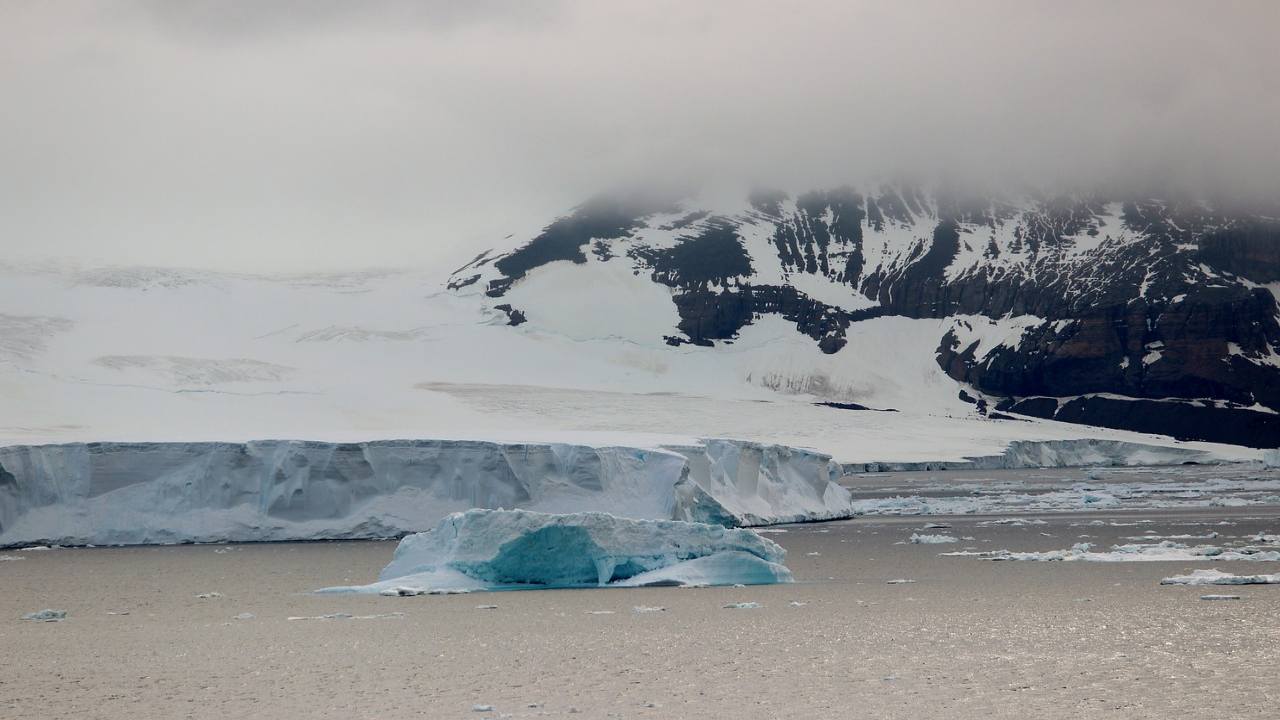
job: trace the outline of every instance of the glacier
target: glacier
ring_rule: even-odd
[[[733,529],[718,525],[668,520],[635,520],[598,512],[550,514],[520,510],[476,510],[447,515],[434,530],[403,537],[392,559],[372,585],[323,588],[320,592],[348,592],[405,595],[467,591],[561,588],[765,584],[792,582],[791,572],[783,565],[786,553],[779,545],[748,529]]]
[[[218,442],[84,443],[0,447],[0,547],[40,544],[107,545],[385,538],[426,530],[448,514],[474,508],[514,508],[559,513],[606,511],[629,518],[697,520],[729,526],[754,525],[848,516],[852,511],[848,492],[835,483],[839,466],[817,451],[722,439],[671,448],[452,440],[393,440],[350,443],[280,440],[227,443]]]

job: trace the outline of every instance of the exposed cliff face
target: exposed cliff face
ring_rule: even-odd
[[[528,273],[546,263],[567,259],[590,268],[591,262],[629,263],[633,271],[669,288],[680,321],[666,341],[707,346],[731,342],[743,328],[764,315],[781,316],[828,354],[860,352],[846,341],[851,324],[879,316],[956,320],[939,338],[937,360],[950,376],[1018,412],[1067,420],[1260,446],[1280,445],[1273,412],[1280,409],[1280,310],[1280,221],[1183,202],[1091,196],[990,199],[926,193],[910,187],[885,187],[864,194],[847,187],[792,196],[778,192],[754,192],[739,208],[715,213],[688,203],[658,207],[597,200],[584,205],[511,253],[485,256],[457,274],[452,284],[482,282],[488,297],[501,298]],[[981,340],[988,332],[966,319],[974,316],[1023,331],[994,343]],[[1064,398],[1052,412],[1031,397]]]

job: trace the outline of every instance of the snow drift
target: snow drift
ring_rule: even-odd
[[[604,447],[551,443],[511,443],[447,440],[403,440],[345,443],[270,440],[244,443],[98,443],[0,447],[0,547],[30,544],[161,544],[185,542],[260,541],[395,537],[429,528],[450,513],[475,508],[516,508],[559,513],[607,511],[626,517],[656,519],[707,519],[727,526],[823,518],[849,512],[848,493],[834,484],[830,457],[811,451],[723,440],[678,448]]]
[[[604,513],[548,514],[518,510],[472,510],[445,517],[433,531],[410,535],[401,541],[391,562],[381,572],[378,582],[364,586],[326,588],[321,592],[359,592],[393,594],[411,594],[465,591],[622,586],[768,584],[792,581],[791,572],[783,565],[785,549],[749,530],[726,528],[720,525],[666,520],[631,520]]]

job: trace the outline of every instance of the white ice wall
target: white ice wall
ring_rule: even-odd
[[[449,513],[474,508],[519,508],[556,513],[603,511],[625,517],[659,519],[705,516],[731,526],[829,517],[849,500],[832,481],[830,457],[810,451],[723,440],[678,449],[442,440],[399,440],[347,444],[297,441],[262,441],[243,443],[95,443],[0,447],[0,546],[36,543],[79,544],[149,544],[182,542],[257,541],[391,537],[427,529]]]

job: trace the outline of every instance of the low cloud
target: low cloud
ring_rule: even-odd
[[[691,3],[505,2],[137,2],[9,3],[0,13],[0,238],[9,254],[77,256],[122,262],[286,269],[449,262],[510,233],[527,233],[595,191],[638,180],[675,184],[729,180],[798,188],[898,176],[945,177],[955,182],[1180,189],[1245,201],[1276,199],[1280,168],[1280,62],[1272,36],[1280,14],[1274,2]]]

